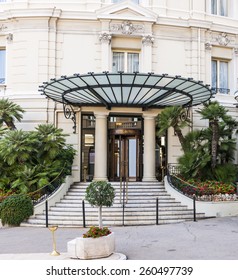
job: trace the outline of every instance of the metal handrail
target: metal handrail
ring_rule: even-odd
[[[38,200],[34,200],[34,195],[47,188],[52,185],[52,183],[58,179],[62,173],[65,168],[66,162],[63,167],[59,173],[57,174],[55,178],[50,181],[49,183],[37,190],[28,194],[32,199],[33,203],[33,205],[36,205],[43,201],[47,199],[51,196],[60,188],[61,184],[58,185],[52,192],[43,194]]]
[[[53,182],[57,180],[62,173],[65,168],[65,163],[63,167],[61,170],[56,176],[56,177],[49,182],[49,183],[33,192],[29,193],[26,194],[30,197],[31,197],[34,206],[47,199],[52,195],[60,188],[61,184],[59,185],[53,190],[51,192],[45,193],[42,195],[41,196],[39,199],[35,200],[34,197],[37,193],[39,193],[43,190],[48,188],[48,187],[52,185]],[[2,201],[2,199],[1,198],[5,199],[13,194],[7,196],[1,197],[0,196],[0,201]]]
[[[195,222],[197,221],[196,212],[196,203],[197,197],[196,193],[198,188],[195,186],[187,182],[180,178],[176,175],[175,174],[171,174],[171,170],[176,170],[177,173],[179,169],[179,168],[178,165],[176,166],[177,168],[173,168],[174,166],[170,164],[169,163],[167,170],[167,175],[168,181],[171,187],[175,189],[177,191],[181,193],[187,197],[193,200],[193,221]],[[194,192],[193,194],[189,195],[177,184],[175,186],[175,182],[174,179],[178,181],[176,182],[180,182],[185,185],[190,187],[190,191],[193,190]],[[156,215],[157,225],[158,223],[158,214],[156,214]],[[157,205],[156,209],[158,207]]]
[[[191,184],[185,181],[181,178],[176,175],[179,175],[178,169],[179,171],[179,166],[177,165],[168,164],[167,173],[167,175],[168,181],[171,187],[177,190],[177,191],[190,198],[193,198],[195,194],[195,198],[197,198],[196,194],[198,189],[197,186]],[[184,185],[190,188],[190,191],[192,191],[191,195],[187,194],[181,186],[182,183],[184,188]],[[172,172],[175,171],[174,173]]]

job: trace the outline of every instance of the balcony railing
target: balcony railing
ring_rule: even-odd
[[[215,94],[219,93],[222,94],[229,94],[230,93],[230,89],[226,88],[211,88],[212,93]]]

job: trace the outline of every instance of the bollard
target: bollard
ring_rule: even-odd
[[[160,224],[159,223],[159,199],[157,196],[156,201],[156,225]]]
[[[85,203],[83,199],[82,202],[82,206],[83,220],[83,226],[85,229],[86,225],[85,212]]]
[[[46,224],[46,228],[48,228],[48,200],[46,200],[45,203],[45,216]]]
[[[196,222],[196,196],[197,195],[193,194],[193,210],[194,222]]]

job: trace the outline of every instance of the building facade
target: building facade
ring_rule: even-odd
[[[228,108],[231,115],[237,119],[238,111],[235,105],[234,95],[238,88],[238,2],[234,0],[181,0],[130,0],[126,1],[114,0],[55,0],[50,2],[42,0],[7,0],[0,3],[0,97],[10,99],[23,107],[25,111],[23,121],[16,126],[20,129],[31,130],[40,123],[53,123],[69,134],[68,142],[73,144],[78,152],[74,162],[73,173],[75,181],[105,180],[118,181],[123,177],[133,181],[151,181],[161,179],[166,163],[175,163],[181,152],[177,137],[171,129],[165,137],[156,138],[155,127],[156,117],[164,108],[152,108],[132,107],[127,105],[108,108],[93,105],[67,106],[41,95],[38,90],[40,85],[51,80],[80,73],[144,73],[154,73],[190,78],[210,85],[215,99]],[[207,123],[200,120],[194,108],[189,108],[189,115],[193,122],[193,129],[204,127]],[[173,106],[173,99],[168,103]]]

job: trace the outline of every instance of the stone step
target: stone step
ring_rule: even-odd
[[[61,203],[66,203],[64,202],[73,203],[77,203],[82,204],[82,200],[85,198],[81,198],[77,196],[73,197],[71,197],[65,196],[61,201]],[[133,198],[128,196],[128,201],[134,201],[139,202],[139,200],[141,201],[148,202],[156,201],[157,196],[153,197],[140,197],[140,199],[133,199],[131,199]],[[175,199],[168,195],[159,197],[159,203],[165,201],[175,201]],[[114,203],[116,203],[120,201],[119,197],[115,199]]]
[[[54,211],[65,212],[63,211],[70,212],[82,212],[82,207],[68,207],[56,206],[52,206],[49,211],[53,212]],[[180,206],[180,205],[172,207],[167,205],[163,207],[159,207],[159,211],[163,211],[166,210],[170,211],[175,210],[175,211],[180,210],[187,210],[187,207],[185,206]],[[122,208],[122,206],[117,206],[119,207],[110,207],[110,209],[105,208],[103,211],[108,211],[113,212],[120,211]],[[127,209],[131,211],[138,211],[138,209],[142,210],[142,207],[130,207],[126,206],[126,210]],[[149,210],[151,209],[155,209],[155,207],[153,204],[150,208],[148,205],[145,209],[145,207],[143,207],[143,211]],[[85,207],[85,211],[93,211],[91,207]]]
[[[180,222],[193,219],[193,211],[182,205],[168,194],[161,183],[130,182],[128,188],[128,199],[124,209],[124,225],[151,225],[156,223],[156,200],[159,199],[159,224]],[[85,196],[85,191],[89,183],[82,183],[78,184],[73,184],[62,200],[49,208],[48,215],[49,224],[55,224],[61,226],[82,226],[82,201]],[[120,200],[120,182],[111,184],[115,187],[116,196],[112,208],[103,207],[103,215],[104,225],[110,226],[117,225],[122,225],[122,215],[123,211],[122,204]],[[98,223],[98,211],[97,207],[93,207],[85,200],[86,225],[94,225]],[[28,224],[39,225],[45,225],[45,214],[44,213],[36,215],[28,220]],[[197,214],[197,218],[204,218],[204,214]]]
[[[56,225],[60,227],[82,227],[83,225],[83,221],[79,221],[75,220],[74,221],[66,220],[53,220],[49,219],[49,225]],[[187,217],[183,218],[175,217],[169,218],[171,217],[168,217],[164,218],[160,218],[158,222],[159,225],[165,224],[178,223],[189,221],[193,221],[193,217]],[[155,219],[151,220],[147,218],[143,220],[133,219],[135,220],[124,220],[124,225],[128,226],[139,225],[155,225],[156,222]],[[106,226],[121,226],[122,224],[122,219],[120,220],[110,219],[112,220],[103,220],[103,225]],[[30,226],[28,225],[37,226],[45,226],[45,221],[43,218],[42,220],[38,219],[33,219],[26,224],[22,224],[23,226],[25,225]],[[98,225],[98,220],[94,220],[90,221],[86,220],[86,226]],[[202,215],[201,219],[205,218]],[[86,228],[85,231],[87,230]]]
[[[49,221],[49,225],[56,225],[60,227],[83,227],[83,222],[81,221],[61,221],[59,224],[59,221],[51,220],[53,221]],[[155,225],[156,221],[144,220],[142,221],[134,220],[132,221],[124,221],[124,225],[127,226],[152,225]],[[191,218],[183,219],[179,219],[175,218],[171,219],[165,218],[167,219],[160,219],[158,224],[160,225],[180,223],[194,220]],[[45,221],[43,220],[32,220],[34,221],[29,221],[27,224],[25,223],[20,224],[23,226],[34,226],[45,227]],[[123,226],[122,221],[118,221],[111,220],[107,221],[104,221],[103,224],[105,226],[109,226],[107,227],[114,226]],[[90,223],[86,223],[87,227],[98,224],[98,221],[97,221]],[[89,229],[85,228],[85,232]]]
[[[136,206],[136,207],[141,205],[141,207],[145,207],[147,205],[156,205],[156,199],[152,199],[154,200],[138,201],[129,201],[126,204],[127,207]],[[56,203],[55,206],[60,206],[58,205],[73,207],[82,207],[82,200],[80,199],[78,200],[69,200],[71,201],[66,200],[59,202]],[[159,205],[167,205],[172,206],[181,205],[181,202],[175,201],[174,197],[169,199],[163,199],[159,200]],[[117,206],[115,205],[120,205],[123,203],[118,200],[116,202],[115,200],[112,207]],[[86,200],[85,202],[85,207],[90,205]]]
[[[137,211],[132,213],[125,213],[124,218],[125,221],[131,221],[136,220],[140,221],[147,220],[155,221],[156,219],[155,215],[154,215],[143,213],[143,215],[138,215]],[[82,215],[78,216],[79,215],[65,215],[67,216],[61,215],[51,215],[51,213],[48,217],[48,221],[56,221],[56,220],[60,222],[67,221],[82,221]],[[159,220],[162,219],[193,219],[193,214],[191,213],[166,213],[168,214],[159,215]],[[121,221],[122,219],[122,213],[118,213],[118,215],[113,215],[113,217],[110,215],[103,215],[103,221],[110,221],[108,220]],[[92,224],[93,224],[97,223],[98,219],[97,213],[92,213],[90,216],[86,217],[86,223],[88,223],[92,222]],[[45,216],[43,215],[37,215],[37,219],[44,220],[45,220]],[[197,218],[199,218],[203,217],[203,214],[197,214]]]
[[[152,194],[162,193],[166,192],[165,188],[159,188],[161,189],[155,188],[157,189],[128,189],[127,192],[132,194],[137,193],[139,194],[148,193],[148,192]],[[71,189],[70,187],[69,193],[84,195],[86,194],[86,190],[84,189]],[[120,189],[118,188],[119,189],[114,189],[115,193],[116,194],[120,194]],[[122,188],[121,193],[123,193],[123,189]],[[125,191],[126,193],[126,188]]]
[[[58,212],[52,212],[48,215],[49,219],[68,220],[82,220],[82,212],[64,212],[66,213]],[[127,219],[132,219],[136,217],[138,220],[146,218],[154,220],[156,219],[156,212],[154,211],[125,211],[123,216],[129,218]],[[161,211],[159,214],[159,218],[162,217],[181,217],[183,218],[189,216],[189,217],[193,217],[193,213],[192,211],[188,212],[181,210],[177,211]],[[86,220],[95,219],[97,219],[98,215],[98,211],[92,211],[90,212],[86,212]],[[112,219],[112,213],[103,212],[103,219],[108,220],[108,219]],[[113,213],[113,219],[117,219],[119,217],[121,218],[123,214],[121,210],[120,212],[117,212]],[[37,218],[41,218],[45,217],[45,215],[37,215]],[[198,217],[202,215],[203,214],[197,214]]]
[[[139,187],[139,186],[143,187],[150,186],[164,186],[162,182],[128,182],[128,186],[135,187]],[[72,187],[85,187],[85,188],[90,184],[89,182],[83,183],[85,182],[76,182],[72,184]],[[113,187],[115,187],[120,186],[120,182],[110,182]]]

